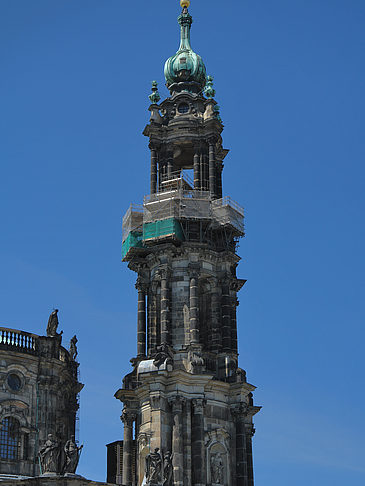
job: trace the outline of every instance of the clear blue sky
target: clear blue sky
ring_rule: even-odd
[[[257,417],[254,450],[256,486],[361,486],[365,485],[364,296],[365,273],[364,188],[364,46],[365,4],[364,0],[193,0],[190,11],[193,16],[192,47],[203,57],[209,74],[213,75],[224,125],[224,146],[232,150],[225,161],[224,192],[245,206],[247,238],[241,242],[239,276],[249,280],[240,295],[239,320],[240,365],[247,370],[249,381],[258,386],[254,400],[264,408]],[[125,2],[118,0],[1,0],[0,5],[0,158],[1,164],[0,325],[44,334],[49,313],[59,307],[60,328],[64,330],[66,345],[74,333],[78,334],[82,381],[80,441],[86,443],[78,472],[94,480],[105,480],[105,443],[122,438],[121,407],[113,396],[126,372],[130,372],[129,358],[136,354],[136,304],[135,277],[120,260],[121,238],[121,217],[131,202],[140,202],[148,191],[149,153],[142,131],[148,119],[150,80],[157,79],[162,97],[168,95],[163,82],[163,61],[177,50],[179,33],[176,19],[180,9],[177,0]]]

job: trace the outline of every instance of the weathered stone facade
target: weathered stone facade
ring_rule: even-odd
[[[48,336],[41,336],[7,328],[0,328],[0,476],[8,474],[27,476],[36,476],[40,474],[38,453],[50,433],[60,442],[59,470],[64,460],[63,448],[66,443],[75,433],[75,423],[78,406],[78,394],[83,386],[78,380],[78,364],[74,359],[74,353],[70,354],[61,344],[61,335],[51,331]]]
[[[237,293],[246,282],[236,277],[236,269],[240,259],[236,253],[237,240],[244,235],[242,208],[222,194],[223,161],[229,151],[222,147],[222,123],[214,96],[211,76],[207,80],[202,59],[192,51],[189,43],[191,19],[185,3],[179,21],[181,28],[181,44],[178,53],[165,63],[165,74],[170,96],[158,105],[160,97],[154,81],[151,94],[150,121],[143,132],[148,138],[151,151],[150,194],[145,197],[142,210],[132,206],[123,219],[123,259],[137,275],[137,356],[131,360],[134,370],[123,379],[123,387],[114,394],[124,405],[122,416],[124,427],[123,453],[116,475],[116,482],[125,486],[155,485],[174,486],[253,486],[252,441],[254,430],[252,418],[261,408],[253,405],[252,393],[256,387],[246,382],[246,372],[238,366],[236,309],[238,304]],[[172,452],[173,476],[169,475],[169,460]],[[194,179],[189,181],[184,172],[191,170]],[[133,447],[137,448],[134,461]]]

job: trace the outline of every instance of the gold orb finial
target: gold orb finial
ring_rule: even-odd
[[[180,4],[182,8],[186,7],[187,9],[190,5],[190,0],[180,0]]]

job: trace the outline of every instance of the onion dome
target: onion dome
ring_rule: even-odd
[[[190,43],[190,30],[193,19],[188,11],[189,0],[181,0],[180,4],[183,8],[181,15],[177,18],[181,28],[181,36],[180,47],[176,54],[168,59],[165,64],[164,73],[166,81],[166,85],[171,92],[187,91],[197,93],[202,91],[206,83],[206,70],[202,58],[192,50]]]

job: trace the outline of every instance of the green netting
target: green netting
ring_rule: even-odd
[[[167,218],[169,219],[159,220],[154,222],[148,223],[143,224],[143,240],[145,241],[153,239],[164,238],[170,236],[172,236],[178,239],[183,240],[183,234],[180,223],[174,218]]]
[[[122,260],[127,254],[131,248],[142,248],[143,246],[143,233],[140,231],[131,231],[128,235],[127,237],[122,244]]]

